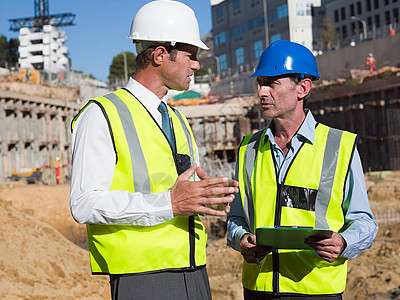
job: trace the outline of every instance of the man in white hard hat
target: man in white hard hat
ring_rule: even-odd
[[[88,240],[92,274],[110,274],[112,299],[212,299],[206,269],[206,231],[197,214],[224,216],[229,210],[229,205],[238,189],[238,182],[222,177],[209,178],[201,168],[197,167],[198,156],[193,134],[185,117],[178,111],[165,104],[165,97],[169,89],[187,90],[194,71],[200,69],[196,56],[198,48],[208,49],[200,39],[198,24],[194,13],[188,6],[176,1],[161,0],[148,3],[139,10],[132,23],[130,36],[137,48],[137,71],[124,88],[102,97],[92,99],[73,120],[73,157],[70,202],[72,215],[77,222],[87,224]],[[202,180],[198,181],[188,180],[196,174]]]

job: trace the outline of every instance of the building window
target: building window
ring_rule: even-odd
[[[260,16],[256,18],[249,21],[248,24],[248,30],[250,31],[259,27],[263,26],[264,24],[264,17],[262,16]]]
[[[374,0],[374,8],[377,9],[379,8],[379,0]]]
[[[350,16],[355,16],[355,13],[354,4],[351,4],[350,7]]]
[[[263,42],[264,41],[260,40],[254,43],[254,58],[257,59],[260,57],[263,51]]]
[[[356,23],[352,22],[354,23],[351,23],[351,35],[355,35],[356,33]]]
[[[240,9],[240,0],[234,0],[233,5],[233,11],[236,11]]]
[[[288,8],[286,3],[285,5],[283,5],[277,8],[277,11],[278,19],[284,18],[284,17],[288,16]]]
[[[243,47],[239,48],[235,50],[236,61],[236,65],[239,65],[244,64],[244,51]]]
[[[366,0],[367,11],[369,11],[367,12],[371,11],[371,0]]]
[[[223,32],[219,34],[217,34],[214,38],[214,43],[216,46],[220,45],[224,43],[228,40],[228,34],[227,32]]]
[[[384,6],[389,5],[389,0],[384,0],[384,5],[386,5]]]
[[[223,71],[221,70],[226,70],[227,68],[227,55],[225,54],[223,54],[219,56],[220,70]]]
[[[335,10],[334,13],[334,21],[335,23],[339,22],[339,14],[338,10]]]
[[[37,40],[31,40],[31,44],[43,44],[43,40],[41,39]]]
[[[279,32],[278,34],[272,35],[270,39],[271,44],[272,43],[276,41],[281,39],[281,36]]]
[[[385,24],[388,25],[391,23],[390,12],[391,11],[385,11]]]
[[[241,24],[233,28],[232,27],[231,33],[231,37],[234,38],[240,35],[245,33],[246,31],[246,24],[244,23],[242,24]]]
[[[374,16],[375,22],[375,24],[376,28],[380,28],[381,24],[380,20],[380,16],[381,15],[377,14]]]
[[[271,10],[273,11],[268,12],[268,22],[270,22],[270,23],[276,20],[277,20],[277,11],[275,10]]]
[[[295,15],[298,16],[311,16],[311,3],[295,3]]]
[[[216,10],[216,14],[217,20],[218,20],[222,19],[224,14],[223,13],[223,9],[224,8],[220,7]]]
[[[362,6],[360,1],[358,1],[357,4],[357,13],[358,15],[362,14]]]
[[[368,17],[367,20],[367,27],[370,29],[372,29],[372,17]]]
[[[272,22],[279,19],[286,17],[288,14],[288,9],[287,4],[285,4],[269,12],[268,13],[268,22]]]
[[[347,30],[346,25],[343,25],[342,28],[342,37],[345,38],[347,37]]]
[[[341,10],[341,20],[345,20],[346,18],[346,12],[345,7],[342,7]]]
[[[394,23],[398,23],[399,21],[399,17],[398,8],[394,8],[393,11],[393,21]]]

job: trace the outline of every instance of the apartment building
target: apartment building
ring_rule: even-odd
[[[19,39],[20,43],[19,50],[19,63],[21,68],[43,70],[47,72],[56,73],[67,70],[69,63],[67,56],[68,50],[64,44],[67,38],[66,37],[64,31],[58,30],[54,25],[44,25],[42,30],[31,29],[24,27],[20,28],[19,33]]]
[[[300,43],[313,50],[313,29],[312,8],[321,6],[321,0],[305,0],[301,1],[295,0],[210,0],[212,11],[212,22],[213,26],[212,31],[214,38],[214,53],[216,57],[217,70],[219,71],[221,78],[250,73],[255,67],[262,52],[271,42],[281,39],[289,40]]]
[[[381,38],[388,35],[392,35],[400,29],[399,24],[399,20],[400,0],[337,0],[326,5],[326,13],[330,18],[340,36],[340,46],[348,45],[353,41],[357,42],[361,41]]]

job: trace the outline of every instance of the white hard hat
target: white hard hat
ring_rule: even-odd
[[[161,42],[161,43],[170,42],[173,47],[177,43],[183,43],[195,46],[205,50],[210,49],[200,40],[199,26],[195,15],[192,9],[186,5],[180,2],[169,0],[158,0],[150,2],[142,7],[137,13],[132,22],[129,38],[138,43],[138,53],[146,49],[145,45],[148,45],[148,41]]]

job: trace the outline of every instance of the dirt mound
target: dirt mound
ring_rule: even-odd
[[[0,200],[0,225],[2,229],[0,233],[0,299],[109,299],[109,290],[106,278],[91,276],[88,266],[88,252],[70,242],[60,233],[52,227],[38,219],[34,216],[18,209],[8,201]]]
[[[393,225],[384,225],[380,226],[379,232],[371,248],[363,252],[356,258],[350,260],[348,270],[348,280],[346,290],[344,294],[344,299],[393,299],[400,298],[400,270],[399,266],[400,262],[400,223]]]
[[[26,185],[13,188],[0,189],[0,198],[6,201],[10,201],[14,206],[28,214],[33,215],[42,221],[50,225],[56,229],[68,239],[74,243],[83,246],[86,244],[86,229],[85,225],[79,224],[74,221],[71,215],[69,207],[69,195],[70,187],[66,185],[48,186],[42,185]]]

